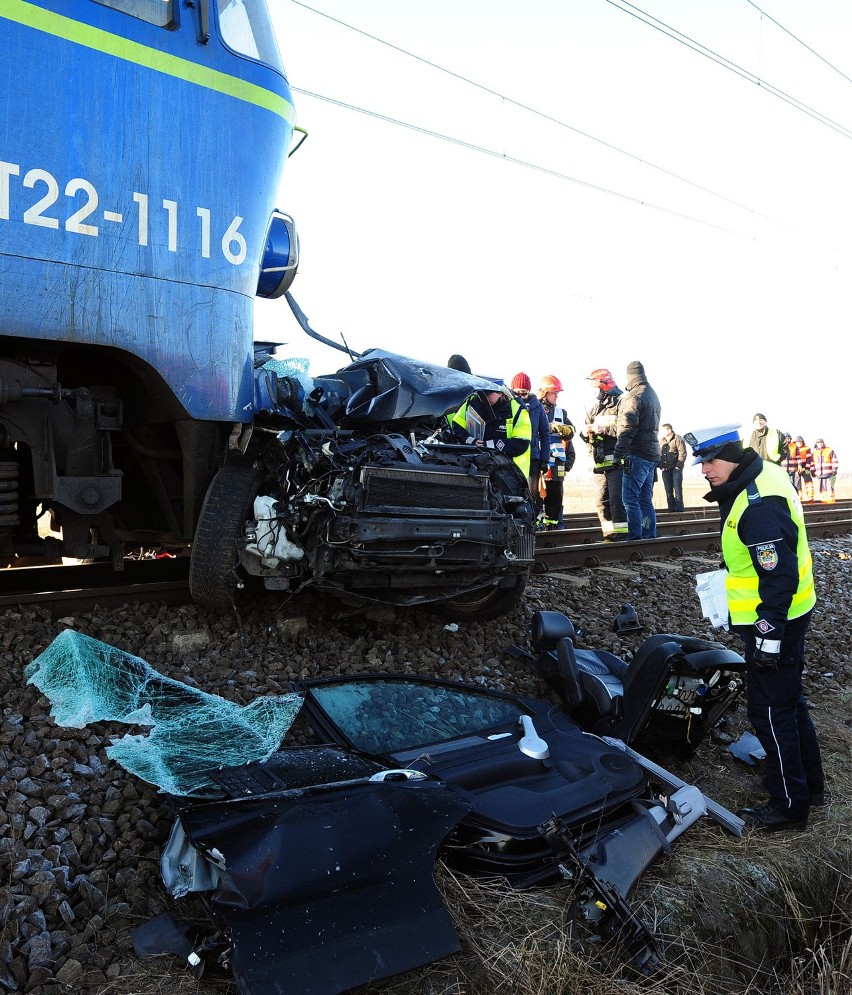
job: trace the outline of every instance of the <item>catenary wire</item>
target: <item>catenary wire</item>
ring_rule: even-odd
[[[852,78],[847,75],[818,52],[787,28],[761,8],[751,0],[745,1],[756,10],[764,17],[774,24],[785,33],[848,82],[852,83]]]
[[[645,11],[624,0],[604,0],[611,6],[629,15],[666,36],[738,75],[838,133],[846,138],[852,139],[852,130],[849,129],[753,73],[707,47]]]
[[[492,156],[522,167],[534,170],[605,194],[685,220],[700,224],[738,237],[756,241],[754,237],[691,215],[686,214],[653,203],[529,161],[520,159],[495,150],[491,149],[371,110],[347,103],[338,99],[301,88],[290,86],[293,92],[306,96],[398,126],[478,152]]]
[[[293,4],[329,20],[364,37],[369,39],[490,95],[494,96],[523,111],[534,115],[651,168],[690,186],[768,221],[786,227],[785,223],[760,212],[727,196],[654,163],[603,139],[597,137],[569,123],[484,85],[342,20],[297,0],[290,0]]]

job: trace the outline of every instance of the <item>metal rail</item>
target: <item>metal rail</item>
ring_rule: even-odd
[[[702,553],[718,556],[721,550],[719,530],[720,523],[716,509],[710,509],[707,515],[696,514],[694,509],[689,509],[682,515],[675,513],[661,513],[658,519],[658,538],[629,542],[603,542],[597,518],[592,525],[576,526],[589,516],[565,516],[570,528],[538,533],[536,537],[536,572],[542,573],[552,569],[564,569],[599,566],[603,564],[624,563],[660,557]],[[827,538],[852,532],[852,500],[833,504],[804,506],[805,518],[810,539]]]
[[[56,618],[62,614],[142,600],[180,604],[189,603],[188,577],[189,556],[173,559],[125,560],[124,571],[114,573],[110,563],[18,567],[0,570],[0,609],[22,605],[45,605]],[[537,533],[535,573],[633,563],[692,554],[720,559],[719,520],[715,508],[687,508],[684,513],[659,512],[658,520],[659,538],[629,542],[603,542],[597,517],[586,514],[566,514],[567,529]],[[812,539],[852,533],[852,500],[829,505],[806,505],[805,514],[809,535]]]

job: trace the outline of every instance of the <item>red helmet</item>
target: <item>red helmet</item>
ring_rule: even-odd
[[[587,379],[596,384],[601,390],[606,391],[610,390],[616,386],[615,381],[609,369],[603,368],[599,368],[590,373]]]
[[[545,394],[549,391],[561,392],[563,389],[561,382],[558,378],[552,375],[546,375],[541,378],[538,389],[539,395],[543,396]]]

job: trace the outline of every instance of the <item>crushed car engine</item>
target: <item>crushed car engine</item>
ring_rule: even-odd
[[[489,619],[509,611],[520,599],[535,557],[534,512],[525,475],[501,453],[455,442],[444,431],[447,418],[475,391],[495,391],[494,382],[374,349],[332,376],[314,378],[292,372],[261,349],[257,369],[253,459],[236,457],[219,470],[207,493],[193,547],[189,584],[195,600],[219,611],[231,607],[239,590],[253,581],[268,590],[295,593],[309,587],[334,595],[351,604],[382,603],[403,606],[426,605],[445,618]]]

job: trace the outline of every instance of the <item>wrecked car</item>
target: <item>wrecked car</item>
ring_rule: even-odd
[[[235,439],[236,454],[217,472],[205,499],[191,552],[190,589],[194,600],[216,610],[230,609],[239,590],[252,583],[270,591],[297,592],[309,587],[355,604],[427,605],[445,618],[490,619],[511,610],[521,599],[534,558],[534,513],[526,479],[511,460],[494,451],[450,442],[442,432],[447,418],[475,391],[495,390],[494,382],[373,348],[333,375],[313,377],[277,361],[262,344],[257,351],[255,377],[255,420],[251,427],[253,459],[241,459],[239,449],[247,450],[248,438]]]
[[[197,894],[209,913],[209,923],[186,922],[166,912],[133,931],[138,956],[177,954],[196,977],[211,965],[231,970],[240,995],[341,992],[436,960],[458,950],[458,937],[434,878],[436,858],[466,873],[500,877],[516,889],[563,880],[572,886],[571,913],[582,931],[619,943],[640,971],[652,973],[665,959],[658,937],[628,903],[640,875],[706,813],[734,833],[743,829],[738,818],[615,737],[590,734],[554,702],[443,680],[384,674],[297,681],[289,692],[239,706],[160,675],[141,659],[68,629],[26,668],[27,679],[49,697],[56,722],[77,727],[102,719],[147,728],[147,736],[130,732],[107,748],[107,755],[164,792],[175,819],[160,862],[163,881],[173,899]],[[654,685],[624,681],[625,708],[643,709],[658,693]],[[317,745],[281,745],[292,722],[301,711],[314,731]],[[557,618],[540,619],[542,643],[566,628]]]
[[[168,915],[134,934],[138,952],[180,952],[190,964],[203,946],[212,961],[230,966],[241,993],[339,992],[444,957],[459,947],[433,878],[435,857],[465,872],[503,877],[515,888],[567,879],[575,888],[575,917],[596,935],[616,939],[639,968],[649,972],[662,962],[658,937],[633,913],[627,898],[643,871],[707,810],[700,790],[687,784],[662,799],[655,796],[641,767],[617,747],[585,733],[552,703],[433,679],[370,675],[297,683],[309,720],[328,745],[281,749],[266,761],[209,773],[221,785],[221,798],[181,804],[161,864],[165,888],[176,898],[199,891],[209,910],[215,932],[193,943]]]

